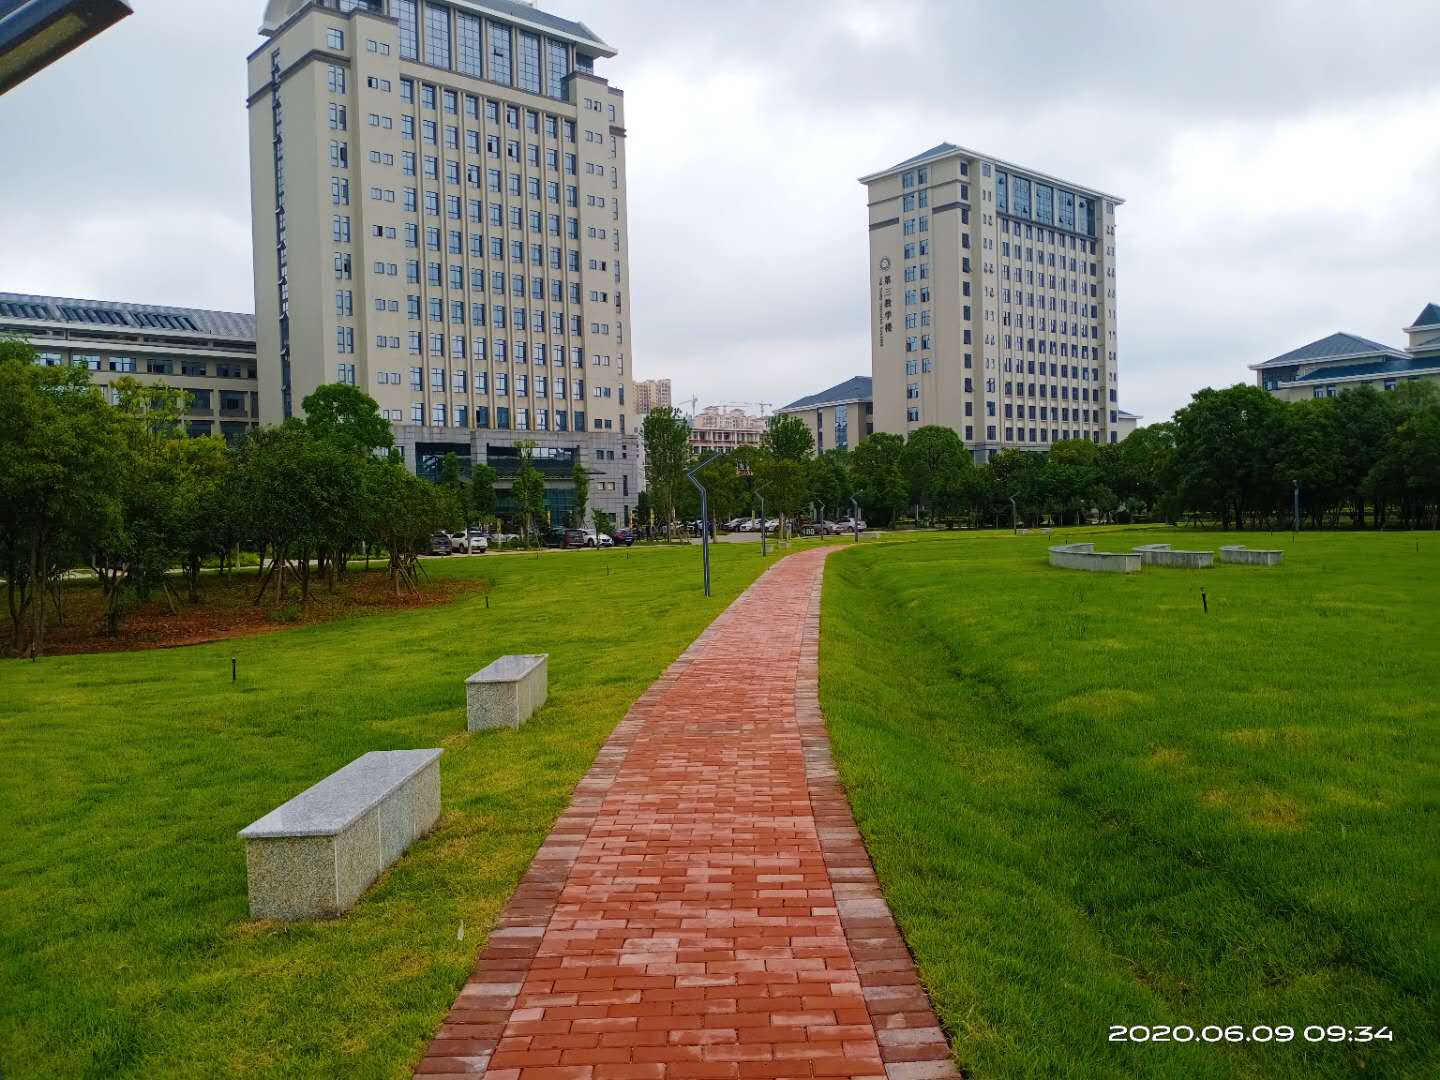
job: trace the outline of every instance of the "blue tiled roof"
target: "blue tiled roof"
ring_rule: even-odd
[[[1406,354],[1400,350],[1351,334],[1338,332],[1255,366],[1254,369],[1348,357],[1363,357],[1367,356],[1405,358]]]
[[[1389,358],[1372,362],[1321,368],[1292,380],[1296,383],[1311,383],[1358,377],[1371,377],[1391,375],[1408,375],[1424,370],[1434,370],[1436,363],[1411,357],[1401,359]]]
[[[929,159],[955,152],[959,149],[956,145],[948,142],[943,142],[920,154],[905,160],[893,167],[890,171],[907,167]]]
[[[1412,325],[1414,327],[1423,327],[1440,325],[1440,306],[1432,302],[1425,307]]]
[[[809,408],[816,408],[831,404],[872,399],[872,378],[867,376],[856,376],[819,393],[802,398],[782,408],[780,412],[787,412]]]
[[[245,341],[253,344],[256,339],[256,320],[253,314],[210,310],[0,292],[0,320],[42,322],[156,333],[178,333]]]

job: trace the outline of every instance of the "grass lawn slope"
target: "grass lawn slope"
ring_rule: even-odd
[[[713,599],[702,598],[699,548],[505,555],[430,561],[435,576],[494,578],[490,609],[478,589],[439,607],[362,617],[193,648],[0,662],[0,1074],[8,1080],[35,1077],[407,1077],[463,981],[492,921],[612,727],[659,673],[764,568],[757,547],[716,545]],[[248,923],[242,827],[368,750],[442,746],[443,819],[340,921],[292,926]],[[550,652],[550,703],[518,732],[465,733],[464,679],[502,653]],[[239,682],[231,684],[231,655],[239,658]]]
[[[1189,549],[1238,543],[1286,549],[1282,569],[1227,566],[1200,572],[1147,568],[1140,575],[1090,574],[1049,568],[1043,537],[961,535],[863,547],[830,559],[824,595],[821,692],[842,775],[879,874],[964,1068],[974,1077],[1318,1078],[1440,1076],[1440,770],[1440,541],[1433,535],[1198,534],[1190,530],[1065,530],[1065,538],[1116,551],[1152,541]],[[1201,1044],[1203,1025],[1293,1026],[1292,1042]],[[1110,1043],[1111,1025],[1190,1025],[1194,1043]],[[1394,1041],[1311,1043],[1302,1036],[1306,1025],[1388,1026]]]

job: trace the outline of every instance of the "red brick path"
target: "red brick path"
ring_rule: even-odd
[[[504,912],[469,980],[417,1070],[417,1077],[485,1075],[490,1080],[664,1080],[669,1077],[776,1078],[855,1077],[931,1080],[956,1076],[945,1041],[884,900],[834,770],[817,696],[820,587],[826,550],[794,554],[775,565],[725,612],[635,705],[604,747]]]

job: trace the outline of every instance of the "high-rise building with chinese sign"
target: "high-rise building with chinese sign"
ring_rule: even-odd
[[[1117,197],[945,142],[889,169],[861,178],[868,192],[874,429],[903,435],[927,424],[953,428],[979,461],[1003,448],[1042,449],[1064,439],[1118,442],[1115,219]]]
[[[627,521],[638,496],[638,438],[627,398],[631,361],[624,96],[596,70],[617,52],[585,25],[516,0],[268,0],[261,32],[266,40],[248,58],[258,357],[263,415],[271,423],[302,414],[305,396],[326,382],[355,384],[378,402],[409,465],[424,474],[453,452],[465,468],[483,460],[499,472],[500,515],[508,513],[521,443],[534,443],[552,522],[574,510],[573,465],[582,460],[592,476],[590,504]]]

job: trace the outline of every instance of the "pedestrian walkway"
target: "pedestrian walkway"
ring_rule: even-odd
[[[890,1080],[935,1080],[956,1076],[944,1039],[884,900],[833,768],[817,695],[820,590],[826,549],[792,555],[776,564],[726,611],[634,706],[607,743],[515,893],[416,1075],[486,1077],[490,1080],[660,1080],[680,1078],[886,1077]]]

